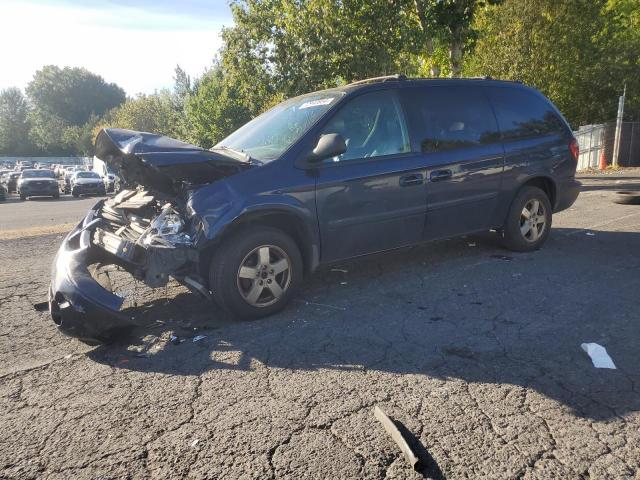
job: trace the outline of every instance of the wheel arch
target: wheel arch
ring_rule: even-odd
[[[271,227],[282,231],[291,237],[300,251],[303,261],[303,270],[305,274],[313,272],[319,264],[319,255],[320,249],[318,233],[309,225],[309,221],[300,214],[287,208],[273,207],[244,213],[236,218],[229,224],[222,229],[218,235],[205,245],[200,255],[199,270],[202,278],[208,278],[208,270],[211,259],[217,247],[230,237],[240,232],[244,229],[255,228],[256,226]]]
[[[542,175],[537,176],[529,177],[521,184],[514,194],[513,198],[525,187],[529,186],[533,186],[539,188],[544,191],[548,198],[552,206],[552,210],[555,210],[557,195],[557,187],[555,181],[551,177]]]

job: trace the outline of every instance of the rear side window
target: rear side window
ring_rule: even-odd
[[[497,128],[496,120],[488,100],[482,91],[476,88],[460,87],[444,87],[435,86],[424,88],[407,90],[408,101],[412,123],[422,152],[436,152],[476,146],[499,141],[499,134]]]
[[[544,98],[524,89],[516,88],[486,87],[495,110],[502,138],[506,140],[514,140],[554,134],[564,134],[566,129],[563,122],[558,116],[550,104]]]

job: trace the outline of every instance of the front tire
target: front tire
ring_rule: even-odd
[[[261,227],[249,232],[243,232],[227,239],[214,254],[211,263],[209,280],[214,299],[224,310],[241,319],[251,319],[264,317],[276,313],[284,308],[302,280],[303,268],[302,256],[295,242],[285,232],[269,227]]]
[[[506,248],[518,252],[527,252],[539,249],[546,240],[550,232],[552,221],[552,207],[546,193],[539,188],[531,186],[525,186],[518,192],[511,205],[503,230],[503,242]]]

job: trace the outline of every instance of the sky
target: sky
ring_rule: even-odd
[[[115,82],[131,96],[173,86],[174,67],[178,64],[193,78],[200,75],[210,66],[215,55],[222,45],[220,34],[223,26],[232,26],[232,16],[227,0],[39,0],[0,0],[0,90],[14,85],[24,90],[36,71],[46,65],[82,67],[102,76],[107,82]]]

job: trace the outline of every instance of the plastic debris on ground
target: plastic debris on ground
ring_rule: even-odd
[[[591,232],[586,232],[586,235],[589,236],[595,236],[595,233]]]
[[[200,440],[196,439],[191,443],[191,447],[194,448],[196,447],[199,442],[199,441]]]
[[[385,430],[389,434],[400,449],[408,463],[409,463],[414,470],[419,470],[420,466],[420,461],[409,445],[406,438],[402,434],[395,422],[381,409],[376,405],[374,408],[374,416],[382,425]]]
[[[596,343],[582,343],[581,347],[590,357],[595,368],[613,369],[617,368],[609,355],[604,347]]]
[[[193,340],[194,343],[199,341],[207,337],[205,336],[207,335],[198,335],[194,337]]]
[[[348,270],[340,268],[332,268],[331,271],[334,272],[348,273]]]
[[[467,246],[472,247],[476,247],[476,243],[474,242],[472,242],[467,244],[469,245]]]
[[[169,338],[170,342],[175,345],[177,345],[181,342],[180,341],[179,337],[175,336],[176,335],[171,335]]]

